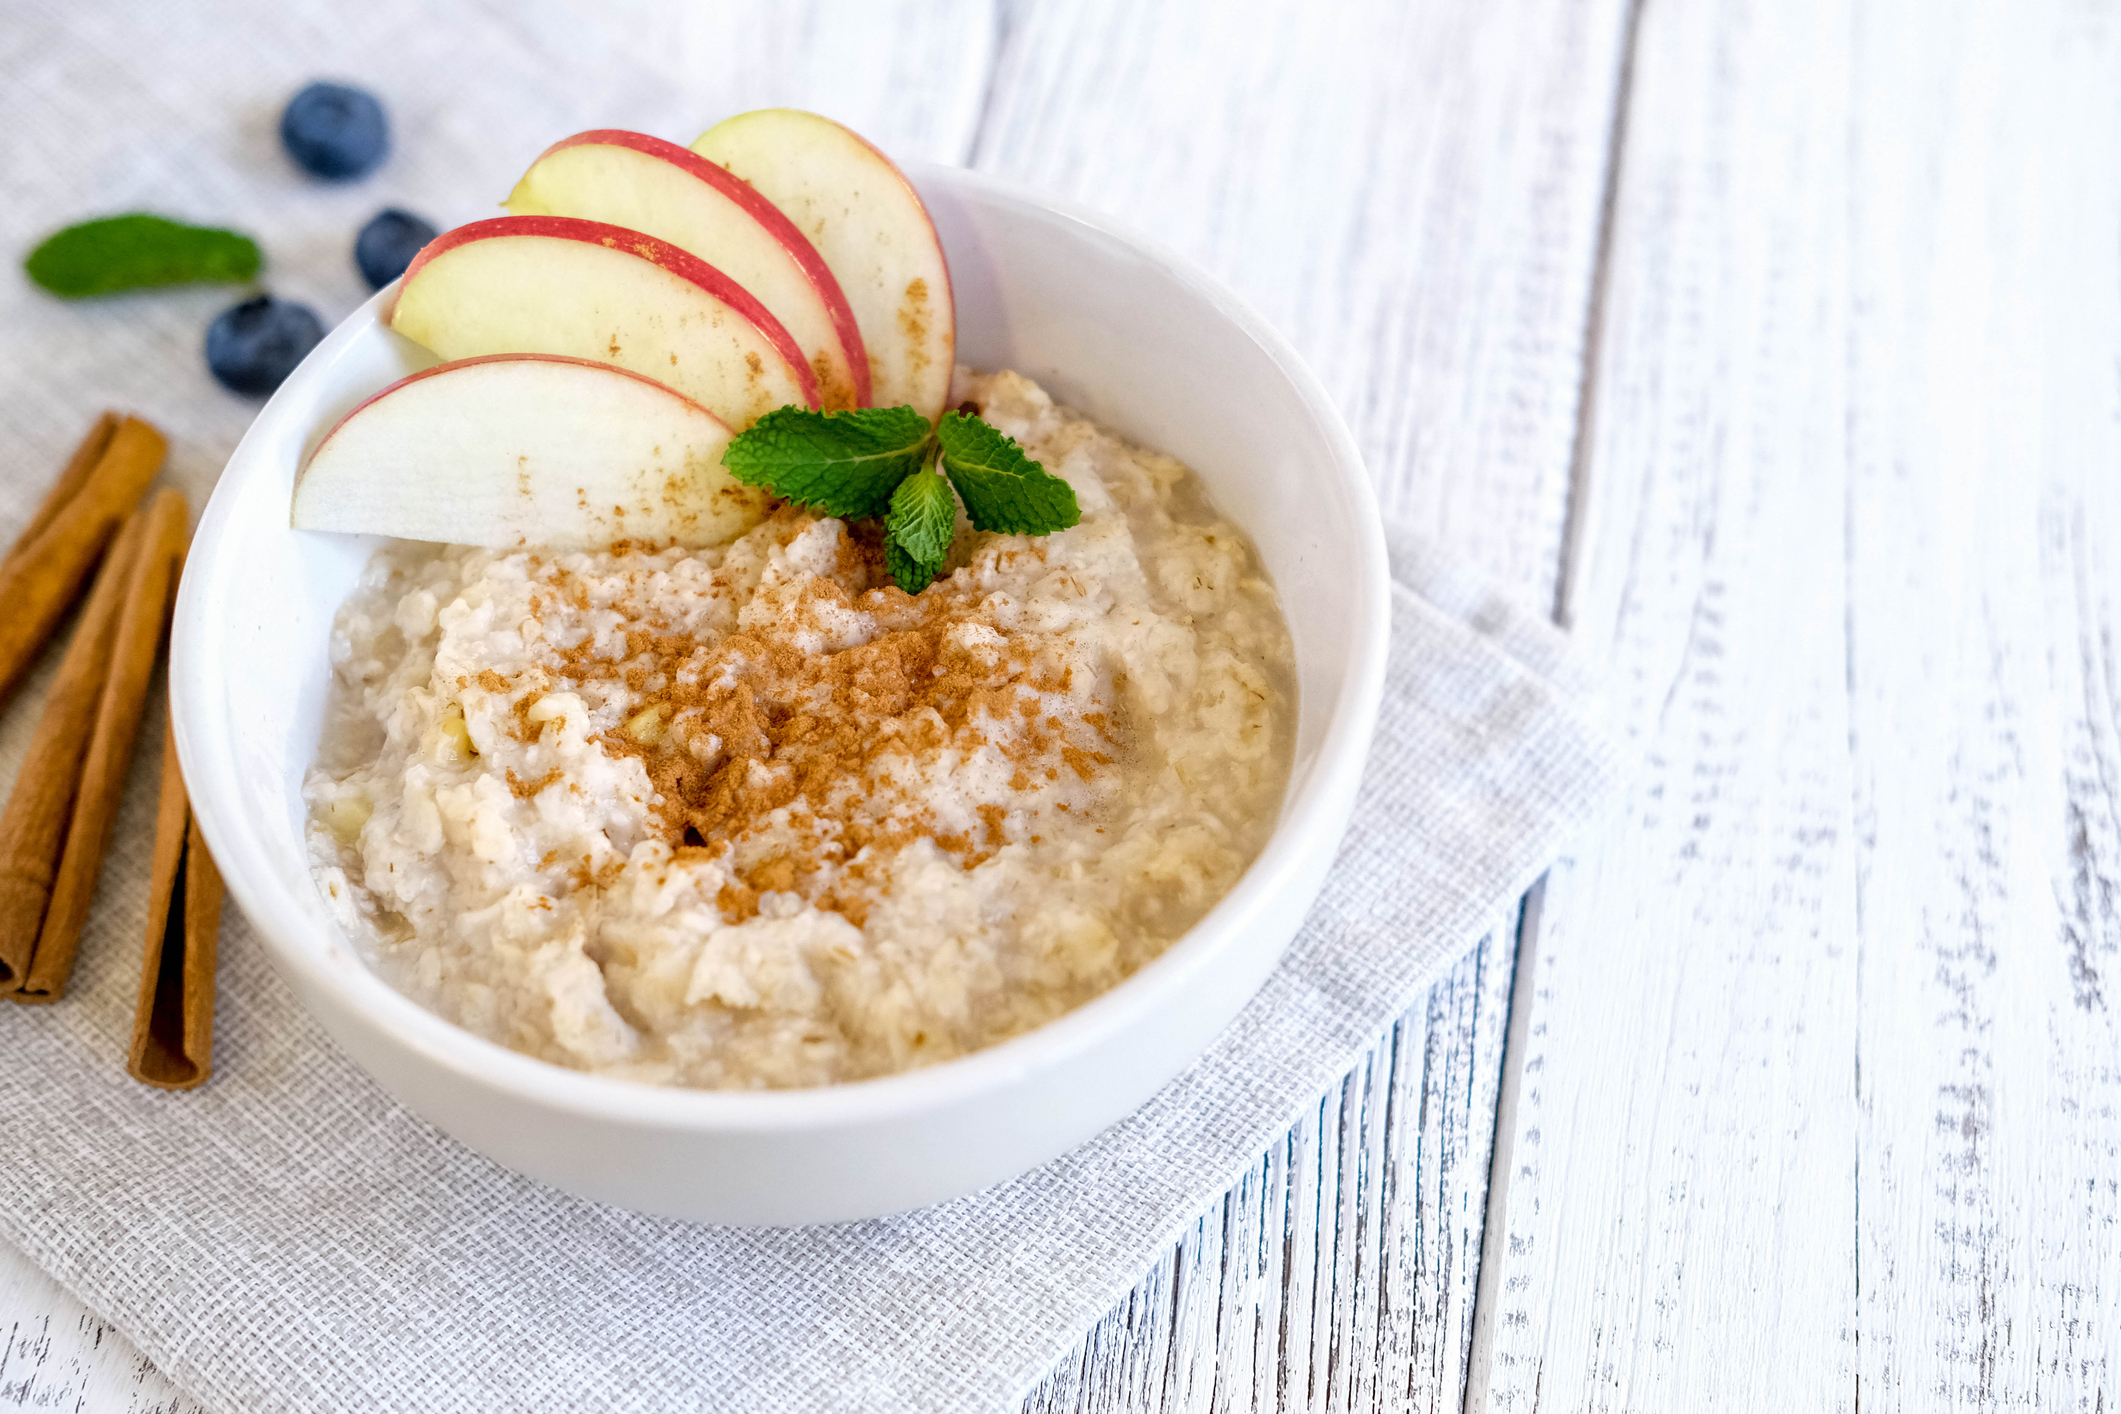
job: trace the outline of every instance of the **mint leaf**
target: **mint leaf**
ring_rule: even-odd
[[[941,562],[928,563],[913,560],[904,553],[896,542],[887,539],[885,546],[886,567],[893,582],[908,594],[918,594],[932,582],[941,569]]]
[[[242,283],[255,277],[262,263],[259,248],[250,238],[229,230],[191,226],[151,215],[137,213],[84,222],[64,229],[47,238],[24,258],[24,269],[32,281],[53,294],[71,299],[132,289],[190,283]]]
[[[851,520],[884,515],[896,487],[919,466],[931,431],[925,419],[908,406],[821,413],[788,405],[765,415],[730,444],[723,454],[723,466],[741,483],[767,487],[787,500],[818,508],[831,515]]]
[[[886,567],[893,581],[908,593],[920,593],[944,567],[954,532],[958,496],[976,528],[1035,536],[1077,524],[1081,516],[1072,487],[1028,458],[1014,441],[973,415],[951,414],[934,431],[911,406],[825,413],[787,405],[768,414],[731,442],[721,458],[724,468],[741,483],[765,487],[784,498],[850,520],[884,517]]]
[[[1039,536],[1078,524],[1081,514],[1073,491],[1066,481],[1045,471],[1040,464],[1028,458],[1017,443],[976,416],[955,412],[946,415],[935,430],[943,452],[943,467],[965,505],[970,521],[978,529]]]
[[[908,593],[917,593],[933,580],[945,562],[953,538],[957,505],[948,484],[931,464],[903,480],[893,494],[886,522],[886,564],[894,581]]]

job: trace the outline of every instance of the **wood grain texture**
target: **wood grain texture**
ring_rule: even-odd
[[[1830,6],[1647,6],[1635,56],[1587,448],[1590,518],[1570,609],[1580,638],[1609,652],[1617,721],[1642,758],[1620,825],[1547,880],[1507,1156],[1507,1219],[1486,1258],[1500,1265],[1468,1396],[1471,1409],[1849,1409],[1855,1393],[1856,909],[1847,680],[1844,428],[1852,410],[1839,356],[1849,337],[1844,214],[1850,195],[1845,17]]]
[[[918,3],[879,3],[875,0],[701,0],[678,6],[659,0],[561,0],[608,45],[669,81],[699,105],[698,129],[694,132],[658,134],[686,143],[717,120],[757,107],[792,106],[823,113],[855,128],[896,158],[962,164],[973,147],[990,74],[999,21],[994,0],[922,0]]]
[[[1341,406],[1373,472],[1385,511],[1426,528],[1531,597],[1551,592],[1560,553],[1588,297],[1626,13],[1624,1],[1349,0],[1324,6],[1272,0],[1216,11],[1184,3],[1054,3],[1010,5],[973,165],[1106,211],[1201,262],[1291,338]]]
[[[1899,6],[1856,10],[1851,227],[1850,667],[1859,915],[1859,1391],[1865,1409],[2121,1409],[2121,699],[2121,54],[2121,17],[2078,7]],[[1928,63],[1899,61],[1919,41]]]
[[[1644,10],[1588,428],[1589,520],[1572,609],[1581,634],[1610,648],[1622,720],[1644,763],[1621,827],[1549,880],[1498,1162],[1499,1196],[1469,1409],[2112,1409],[2121,1406],[2121,1042],[2115,1011],[2121,813],[2115,658],[2121,450],[2121,35],[2090,6],[1735,1]]]
[[[102,1322],[10,1247],[0,1248],[0,1410],[63,1410],[78,1414],[207,1414],[201,1405],[178,1393],[118,1331]]]
[[[1464,1376],[1481,1242],[1487,1169],[1510,983],[1511,932],[1500,930],[1453,970],[1360,1066],[1229,1192],[1026,1402],[1031,1414],[1135,1410],[1457,1410]]]

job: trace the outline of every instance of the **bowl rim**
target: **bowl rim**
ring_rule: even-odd
[[[270,863],[260,826],[215,782],[236,780],[236,766],[215,699],[227,633],[214,613],[216,568],[184,578],[175,610],[169,681],[178,748],[191,780],[195,813],[234,898],[277,959],[310,985],[342,994],[350,1008],[427,1062],[540,1107],[598,1120],[672,1131],[782,1133],[873,1123],[938,1110],[1066,1063],[1165,1007],[1216,961],[1229,942],[1283,890],[1299,886],[1311,857],[1304,837],[1351,799],[1366,758],[1383,686],[1391,604],[1385,546],[1374,490],[1352,436],[1319,379],[1283,336],[1218,280],[1170,249],[1087,207],[967,168],[907,162],[916,187],[960,188],[982,201],[1016,207],[1127,247],[1215,309],[1288,379],[1325,440],[1334,475],[1319,488],[1335,492],[1360,531],[1344,555],[1359,584],[1349,663],[1310,773],[1285,796],[1280,823],[1230,891],[1164,952],[1105,992],[1028,1032],[967,1055],[911,1071],[802,1089],[750,1091],[688,1089],[575,1071],[484,1039],[394,990],[345,939],[354,966],[334,963],[330,937],[319,937],[304,906]],[[396,285],[385,287],[341,322],[262,409],[232,455],[200,521],[194,547],[215,547],[233,512],[236,488],[269,462],[269,446],[299,396],[345,348],[374,325]]]

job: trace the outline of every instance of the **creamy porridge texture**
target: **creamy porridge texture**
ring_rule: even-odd
[[[720,549],[502,553],[399,542],[381,551],[336,625],[332,724],[308,785],[315,866],[327,897],[391,982],[439,1013],[502,1044],[578,1069],[678,1085],[726,1088],[807,1086],[892,1073],[961,1055],[1036,1027],[1107,989],[1165,949],[1229,889],[1269,835],[1288,773],[1293,719],[1289,640],[1273,593],[1241,532],[1215,516],[1184,466],[1106,435],[1019,376],[1003,373],[960,382],[984,416],[1075,489],[1082,523],[1039,539],[977,532],[960,520],[946,576],[916,597],[890,586],[873,539],[789,507]]]

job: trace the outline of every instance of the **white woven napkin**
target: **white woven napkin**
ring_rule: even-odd
[[[1015,1182],[906,1218],[826,1228],[753,1232],[654,1220],[564,1197],[481,1160],[400,1108],[335,1051],[279,982],[252,933],[232,912],[225,930],[215,1081],[192,1095],[148,1092],[122,1075],[140,916],[138,878],[111,880],[73,997],[59,1008],[0,1008],[0,1110],[12,1118],[0,1156],[0,1232],[135,1340],[168,1376],[211,1406],[232,1410],[581,1408],[828,1411],[1007,1410],[1188,1224],[1347,1069],[1603,801],[1614,781],[1611,755],[1576,709],[1586,686],[1554,631],[1481,590],[1446,558],[1397,536],[1392,654],[1379,735],[1352,828],[1320,902],[1277,973],[1206,1056],[1135,1114],[1082,1148]]]
[[[910,1218],[764,1234],[652,1220],[558,1196],[472,1155],[396,1106],[334,1050],[280,984],[248,926],[231,910],[224,932],[215,1081],[190,1095],[146,1091],[123,1076],[144,908],[159,708],[151,712],[71,996],[56,1008],[0,1007],[0,1232],[131,1337],[178,1385],[217,1409],[1007,1410],[1201,1211],[1334,1082],[1594,812],[1613,786],[1613,757],[1581,709],[1589,686],[1552,628],[1508,606],[1434,551],[1398,535],[1391,673],[1368,780],[1335,872],[1281,969],[1208,1055],[1133,1116],[1076,1152],[1018,1181]],[[356,27],[328,8],[92,5],[13,6],[0,45],[0,123],[9,133],[9,202],[0,203],[0,391],[0,540],[10,536],[98,408],[137,410],[173,433],[172,478],[199,501],[256,407],[213,386],[199,360],[204,325],[232,294],[190,290],[66,306],[26,287],[11,256],[64,220],[137,208],[244,226],[264,240],[271,288],[312,301],[331,324],[363,295],[348,256],[353,228],[382,203],[408,204],[445,226],[486,213],[468,194],[521,167],[549,137],[594,123],[680,132],[700,111],[548,8],[456,9],[444,25],[415,0],[369,0]],[[399,157],[359,189],[321,189],[290,170],[271,137],[278,103],[317,72],[355,78],[382,91],[400,125]],[[33,726],[50,663],[0,719],[0,783],[12,782]]]

